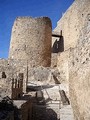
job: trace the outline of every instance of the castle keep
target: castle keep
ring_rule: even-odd
[[[15,103],[19,100],[19,102],[25,105],[23,110],[26,110],[25,115],[23,120],[43,120],[43,118],[46,120],[51,120],[52,116],[54,120],[58,119],[63,120],[90,120],[90,75],[90,71],[89,67],[90,63],[90,0],[75,0],[68,10],[64,14],[61,19],[57,23],[57,27],[52,31],[52,25],[50,19],[47,17],[34,18],[30,17],[18,17],[15,21],[12,30],[10,45],[9,55],[8,59],[0,59],[0,91],[1,97],[9,96],[11,99],[16,100]],[[20,101],[23,99],[23,95],[26,99],[25,104]],[[32,102],[31,99],[32,95],[36,101]],[[30,97],[30,99],[27,98],[26,95]],[[47,114],[50,113],[50,116]],[[39,98],[36,97],[39,96]]]
[[[46,17],[39,18],[23,17],[18,17],[15,21],[13,26],[11,40],[9,56],[10,59],[21,59],[21,60],[23,59],[28,62],[31,67],[36,66],[40,66],[49,67],[51,64],[51,37],[52,27],[50,19]]]

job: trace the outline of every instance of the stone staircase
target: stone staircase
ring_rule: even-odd
[[[34,105],[35,119],[33,120],[36,120],[39,115],[43,117],[40,118],[40,120],[45,120],[43,119],[48,120],[74,120],[74,118],[72,108],[70,104],[68,104],[66,97],[66,95],[68,99],[69,97],[68,85],[64,84],[60,84],[56,85],[47,85],[43,86],[42,84],[41,88],[39,85],[38,90],[41,90],[43,92],[43,96],[46,104],[45,105],[41,104],[43,105]],[[59,92],[63,90],[64,92],[65,90],[65,96],[63,96],[64,95]],[[43,114],[42,110],[43,111],[45,112]],[[63,99],[61,98],[63,97]],[[41,112],[39,112],[40,110]],[[37,119],[39,120],[39,118]]]
[[[48,96],[49,97],[50,101],[49,99],[47,103],[46,102],[47,108],[48,108],[52,109],[57,115],[57,120],[74,120],[73,111],[71,105],[66,103],[68,105],[63,105],[63,102],[60,94],[60,90],[62,89],[67,93],[68,93],[67,89],[68,91],[67,87],[66,87],[63,85],[56,85],[51,88],[48,88],[44,90],[43,89],[44,97],[46,100]],[[48,95],[47,94],[48,92]]]

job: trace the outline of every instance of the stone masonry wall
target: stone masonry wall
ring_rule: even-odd
[[[1,87],[0,91],[0,93],[1,91],[3,96],[7,96],[11,97],[12,91],[11,92],[12,85],[12,81],[13,77],[15,79],[18,77],[19,73],[23,73],[24,74],[23,85],[23,92],[26,92],[26,88],[27,74],[27,62],[24,61],[23,63],[23,60],[16,60],[10,59],[4,60],[6,59],[0,59],[0,89]],[[6,78],[2,78],[2,73],[5,72]],[[3,91],[2,89],[3,87]],[[7,92],[4,92],[5,91]]]
[[[77,15],[78,13],[78,3],[79,2],[75,1],[74,2],[69,8],[63,15],[61,19],[58,21],[57,26],[54,30],[54,32],[56,32],[60,33],[61,30],[62,32],[62,38],[63,38],[61,43],[59,44],[62,44],[63,48],[63,51],[59,52],[61,51],[56,52],[58,53],[51,53],[54,54],[51,56],[55,56],[54,55],[55,54],[56,57],[56,54],[58,55],[57,56],[54,60],[54,61],[53,60],[54,57],[52,57],[52,64],[53,64],[55,60],[56,62],[57,60],[56,67],[57,66],[61,75],[61,80],[59,81],[67,82],[69,81],[68,76],[69,78],[68,73],[69,75],[68,66],[69,54],[69,50],[71,47],[74,48],[76,46],[79,36],[81,28],[81,26],[79,24],[78,20],[79,20]],[[60,39],[61,38],[57,38],[53,37],[52,40],[52,44],[53,42],[52,47],[53,47],[57,39],[58,42]],[[81,17],[82,15],[84,13],[81,13]],[[55,65],[52,65],[52,66],[56,66]]]
[[[90,0],[79,0],[78,3],[78,14],[79,26],[82,28],[80,32],[78,41],[77,45],[73,50],[72,48],[70,54],[69,71],[69,76],[70,92],[72,104],[74,112],[75,118],[75,120],[90,120],[90,67],[89,69],[90,63]]]
[[[9,58],[16,59],[23,59],[29,63],[30,65],[30,67],[38,66],[42,66],[49,67],[51,64],[51,38],[52,28],[50,19],[47,17],[36,18],[28,17],[18,17],[15,21],[13,26],[11,40],[10,47]]]
[[[12,85],[11,87],[12,83],[11,80],[10,80],[6,78],[0,78],[0,98],[6,97],[7,96],[11,98],[12,90]]]
[[[64,51],[69,49],[71,47],[75,47],[76,46],[78,37],[79,37],[80,27],[78,20],[78,15],[77,17],[78,11],[78,6],[77,8],[78,4],[78,3],[76,0],[70,7],[63,15],[61,19],[58,21],[57,26],[54,30],[54,32],[59,32],[59,34],[62,29],[62,34],[64,42]],[[54,42],[56,39],[57,38],[53,38],[53,44]],[[82,17],[82,14],[81,15]]]
[[[52,56],[52,64],[54,65],[51,66],[55,66],[54,62],[55,61],[57,61],[56,65],[60,71],[59,71],[61,74],[61,79],[62,77],[64,78],[63,81],[67,82],[70,80],[68,79],[69,77],[68,73],[69,75],[68,65],[70,48],[75,48],[78,43],[79,37],[82,30],[82,28],[83,24],[84,26],[83,21],[85,21],[85,14],[88,14],[88,9],[84,14],[84,9],[86,10],[86,6],[85,9],[83,6],[85,6],[84,3],[84,2],[88,2],[84,0],[75,0],[71,6],[69,8],[63,15],[61,19],[58,21],[57,26],[54,30],[54,32],[56,32],[60,33],[61,29],[62,31],[63,41],[63,45],[62,43],[64,50],[64,51],[56,53],[52,53],[53,54]],[[57,38],[53,37],[52,40],[52,44],[53,42],[52,46],[52,48],[55,43],[56,39],[57,39],[58,42],[59,40],[59,38]],[[54,55],[55,54],[55,57],[57,53],[57,57],[55,58],[53,57]],[[81,6],[83,9],[80,10]],[[53,62],[53,58],[54,60]]]
[[[68,63],[69,59],[69,52],[70,52],[68,49],[67,51],[60,53],[58,53],[57,58],[57,64],[58,72],[60,73],[59,77],[60,75],[59,79],[60,77],[60,82],[63,83],[69,83],[69,71],[68,66],[69,68],[69,61]]]
[[[57,53],[57,66],[61,75],[64,79],[66,82],[68,78],[68,81],[70,88],[71,103],[72,103],[74,113],[75,117],[76,120],[90,120],[90,111],[89,113],[90,107],[90,101],[89,103],[90,95],[90,88],[89,84],[90,82],[89,78],[90,74],[89,65],[90,49],[89,51],[90,45],[89,41],[90,35],[90,0],[75,0],[73,4],[71,6],[66,12],[63,16],[58,22],[57,26],[54,30],[55,32],[59,32],[62,30],[63,41],[64,45],[64,51],[62,52]],[[53,38],[53,44],[55,40],[56,42],[56,38]],[[70,59],[69,57],[70,54]],[[65,76],[66,74],[66,77],[64,77]]]

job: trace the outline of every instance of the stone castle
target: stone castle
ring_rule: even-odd
[[[39,120],[39,117],[30,117],[36,113],[40,110],[45,112],[44,110],[35,106],[36,105],[31,99],[25,98],[26,101],[22,103],[21,101],[25,95],[29,96],[33,96],[34,92],[30,92],[32,88],[37,92],[36,88],[39,86],[44,95],[44,99],[50,98],[48,104],[50,108],[57,114],[57,119],[60,120],[90,120],[90,92],[90,71],[89,67],[90,61],[90,8],[90,0],[75,0],[68,10],[64,14],[60,20],[58,21],[57,26],[52,33],[52,25],[51,20],[47,17],[34,18],[30,17],[18,17],[15,21],[13,26],[12,31],[10,46],[9,55],[8,59],[0,59],[0,93],[2,98],[7,96],[14,100],[14,102],[18,107],[18,104],[26,104],[26,106],[22,107],[22,114],[26,114],[22,118],[22,120]],[[57,107],[51,107],[51,103],[55,104],[56,103],[60,106],[57,112]],[[67,114],[67,109],[69,109],[70,114]],[[33,103],[33,113],[31,109]],[[27,112],[30,114],[28,118]],[[50,118],[44,118],[48,120]],[[44,113],[41,114],[44,116]],[[65,114],[67,115],[62,115]]]

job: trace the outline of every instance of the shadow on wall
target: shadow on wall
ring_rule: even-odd
[[[37,106],[39,105],[34,105],[33,108],[33,115],[32,113],[33,117],[32,115],[32,120],[61,120],[57,118],[57,113],[53,110],[50,108],[45,107],[47,106],[39,106],[41,105]]]
[[[36,86],[31,85],[27,86],[27,92],[33,91],[37,91],[45,89],[55,87],[52,85],[44,85],[40,86],[42,85]]]
[[[64,50],[64,39],[62,35],[59,40],[56,39],[53,45],[52,49],[52,53],[54,53],[63,52]]]

